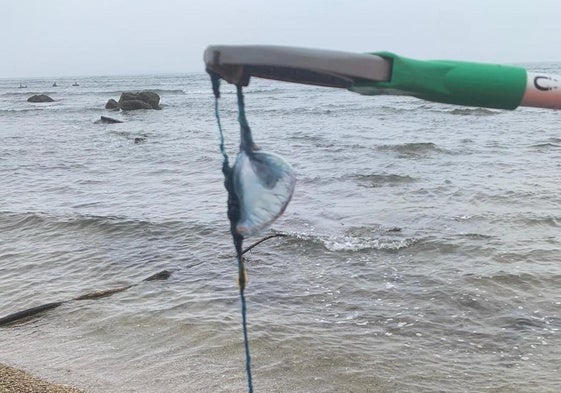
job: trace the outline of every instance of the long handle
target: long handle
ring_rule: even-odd
[[[426,61],[411,59],[388,52],[377,52],[364,54],[305,48],[262,45],[247,45],[233,46],[220,45],[207,47],[204,58],[207,71],[231,83],[246,86],[251,77],[270,79],[306,84],[343,88],[366,95],[387,94],[409,95],[431,101],[461,105],[506,109],[514,109],[520,106],[529,106],[556,109],[561,109],[561,76],[529,72],[521,67],[492,64],[444,60]]]
[[[537,73],[532,73],[521,67],[481,63],[441,60],[425,61],[406,58],[387,52],[378,52],[373,54],[388,59],[392,64],[390,80],[378,82],[368,81],[357,81],[348,90],[367,95],[388,94],[409,95],[431,101],[461,105],[503,109],[514,109],[520,106],[529,106],[556,109],[561,109],[561,77]]]

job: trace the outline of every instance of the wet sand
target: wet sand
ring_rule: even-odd
[[[64,385],[51,383],[37,378],[23,371],[1,364],[0,365],[0,393],[86,393],[82,390]]]

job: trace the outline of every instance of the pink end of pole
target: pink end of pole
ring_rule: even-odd
[[[527,72],[527,84],[524,96],[519,106],[526,106],[555,109],[561,109],[561,76],[543,74],[537,73]]]

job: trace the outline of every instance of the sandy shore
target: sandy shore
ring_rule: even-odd
[[[2,364],[0,364],[0,393],[86,393],[82,390],[67,386],[52,383],[36,378],[25,372]]]

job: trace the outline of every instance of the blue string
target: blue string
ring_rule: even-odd
[[[244,293],[244,289],[240,288],[240,293],[242,312],[242,323],[243,327],[244,343],[246,358],[246,371],[248,382],[248,392],[253,393],[253,387],[251,369],[251,359],[249,347],[249,341],[248,336],[246,314],[247,316],[246,303]]]
[[[228,164],[228,158],[227,154],[225,150],[224,141],[223,131],[222,129],[221,122],[219,114],[219,106],[218,99],[216,96],[215,101],[215,116],[216,118],[219,131],[220,146],[220,150],[223,157],[223,162],[224,164]]]
[[[246,371],[248,383],[248,392],[253,393],[253,388],[251,368],[251,360],[248,335],[247,322],[247,310],[246,301],[244,293],[246,280],[245,273],[245,269],[242,254],[242,246],[243,238],[234,232],[234,227],[231,223],[231,229],[236,250],[238,262],[238,269],[241,304],[242,320],[244,343],[246,362]],[[219,114],[218,95],[218,81],[213,81],[216,85],[215,95],[215,115],[218,126],[220,138],[220,148],[223,158],[223,172],[226,177],[227,188],[229,193],[233,192],[228,184],[232,181],[231,176],[231,169],[228,163],[228,157],[224,145],[224,137]],[[243,105],[243,97],[240,108],[240,115],[245,121],[245,115]],[[238,94],[238,99],[240,98],[241,90]],[[232,196],[233,195],[229,195],[229,203]],[[242,122],[247,126],[247,121]],[[244,128],[242,124],[242,130]]]

